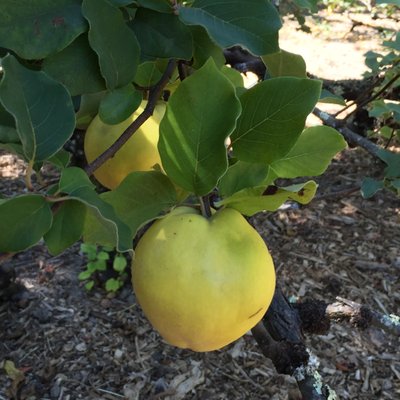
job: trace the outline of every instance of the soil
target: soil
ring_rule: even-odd
[[[267,399],[280,400],[301,398],[293,379],[276,373],[269,360],[262,355],[250,333],[222,350],[209,353],[197,353],[168,346],[151,327],[138,306],[129,283],[116,295],[107,294],[98,284],[88,293],[77,279],[86,262],[77,244],[57,257],[50,256],[43,245],[39,244],[3,263],[11,276],[17,276],[16,283],[5,290],[0,279],[0,399],[54,399],[63,400],[86,399],[170,399]],[[278,279],[286,295],[302,299],[309,297],[331,302],[339,295],[385,313],[400,314],[400,200],[391,193],[382,191],[368,201],[362,198],[357,188],[365,175],[380,176],[383,166],[360,148],[343,151],[319,180],[319,197],[307,206],[291,205],[274,213],[260,213],[251,221],[266,240],[275,261]],[[340,399],[400,399],[400,359],[398,339],[376,328],[360,331],[345,323],[336,323],[327,335],[307,337],[307,346],[320,363],[319,370],[324,381],[335,389]],[[315,75],[332,79],[359,78],[364,70],[362,54],[367,50],[378,50],[380,41],[375,28],[358,26],[352,30],[348,15],[336,14],[312,25],[312,36],[296,31],[296,24],[290,22],[281,35],[283,48],[310,56],[309,69]],[[1,192],[4,196],[23,191],[23,163],[12,155],[1,153],[0,158]],[[378,22],[363,14],[358,16],[372,23]],[[365,37],[364,43],[356,35]]]

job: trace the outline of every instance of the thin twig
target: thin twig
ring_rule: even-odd
[[[365,329],[370,326],[374,326],[394,335],[400,337],[400,317],[393,314],[387,315],[374,310],[364,305],[339,297],[337,297],[338,302],[328,305],[326,311],[327,318],[336,319],[347,319],[354,325]]]
[[[375,100],[380,96],[391,86],[400,78],[400,73],[398,73],[391,79],[380,89],[373,95],[367,99],[357,105],[356,109],[347,115],[346,116],[343,120],[344,121],[348,119],[351,115],[355,113],[357,109],[360,109],[364,107],[368,104]],[[341,113],[343,110],[339,112]]]
[[[322,301],[310,299],[302,302],[296,303],[294,305],[298,312],[302,323],[303,330],[311,334],[327,334],[330,328],[331,321],[339,322],[342,321],[349,321],[354,327],[364,330],[373,326],[380,328],[386,332],[398,337],[400,337],[400,317],[393,314],[388,315],[371,309],[369,307],[341,297],[336,297],[337,302],[329,304]]]
[[[122,134],[108,149],[101,154],[91,163],[84,169],[89,176],[109,159],[114,156],[119,149],[125,144],[140,127],[153,113],[156,103],[160,96],[164,87],[165,87],[171,77],[176,65],[175,60],[170,59],[168,64],[159,82],[150,90],[148,102],[144,110]]]

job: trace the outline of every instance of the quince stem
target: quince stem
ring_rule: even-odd
[[[210,198],[207,194],[206,196],[200,196],[199,198],[201,211],[202,215],[206,218],[210,218],[212,215],[210,202]]]

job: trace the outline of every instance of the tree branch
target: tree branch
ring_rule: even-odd
[[[140,127],[153,113],[156,103],[160,96],[164,87],[165,87],[171,77],[176,65],[175,60],[170,59],[168,64],[160,80],[150,89],[148,102],[144,110],[111,146],[101,154],[91,163],[84,169],[89,176],[97,169],[109,159],[114,156],[119,149],[125,144]]]
[[[309,353],[303,341],[300,325],[301,323],[297,312],[286,299],[279,287],[277,287],[273,300],[269,309],[263,320],[252,329],[252,333],[262,352],[266,357],[271,359],[278,373],[291,375],[296,379],[298,386],[303,398],[309,400],[326,400],[336,398],[335,392],[326,385],[322,383],[321,377],[317,370],[319,364],[317,359]]]
[[[348,321],[355,327],[359,329],[366,329],[372,326],[379,328],[395,336],[400,337],[400,317],[393,314],[388,315],[376,311],[364,305],[337,296],[337,302],[330,304],[316,300],[308,300],[294,304],[299,314],[302,324],[303,331],[313,334],[326,334],[329,330],[331,321]]]
[[[340,119],[335,118],[331,115],[317,108],[313,109],[313,114],[320,118],[322,122],[326,125],[330,126],[338,130],[348,142],[352,142],[358,145],[363,148],[376,157],[378,157],[378,151],[380,151],[380,147],[376,145],[367,139],[357,134],[347,127],[343,123]]]

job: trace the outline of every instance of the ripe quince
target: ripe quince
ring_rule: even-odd
[[[209,218],[204,217],[197,209],[182,206],[178,207],[161,219],[157,220],[146,232],[137,245],[132,266],[132,281],[137,299],[149,321],[168,343],[179,347],[201,352],[219,349],[239,338],[260,321],[270,304],[275,290],[275,274],[273,261],[267,247],[262,238],[237,210],[228,208],[217,211]]]

